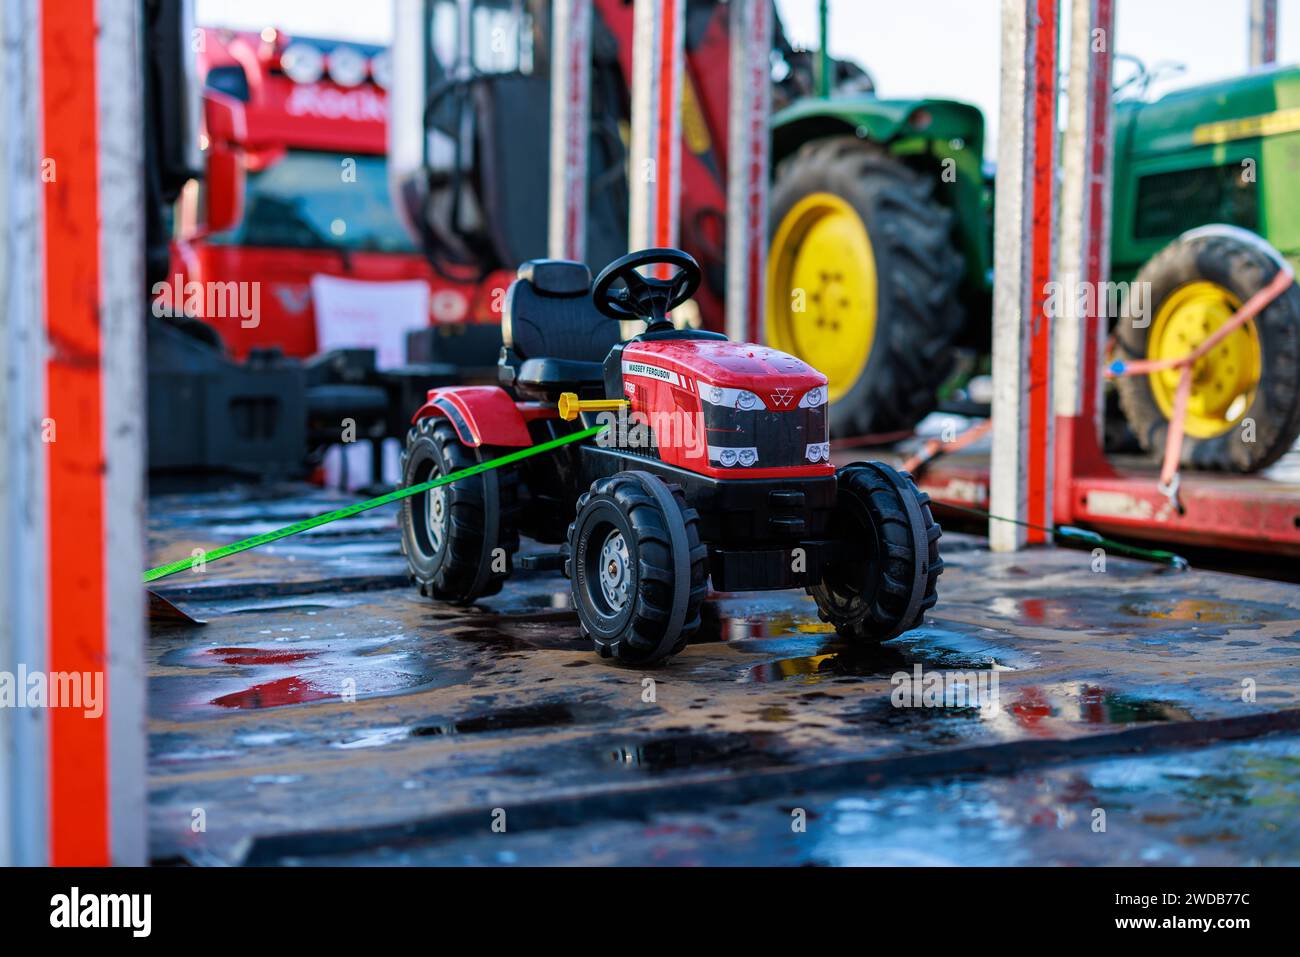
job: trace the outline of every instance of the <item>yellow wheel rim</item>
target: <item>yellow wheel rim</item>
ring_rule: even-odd
[[[876,330],[877,281],[875,257],[864,222],[851,205],[836,195],[819,191],[803,198],[785,215],[775,234],[769,254],[767,316],[769,338],[775,347],[798,356],[827,376],[829,399],[832,403],[843,397],[862,374],[870,354]]]
[[[1245,414],[1253,402],[1261,371],[1261,352],[1256,325],[1252,319],[1224,339],[1195,364],[1185,424],[1186,434],[1198,438],[1211,438],[1229,431]],[[1201,280],[1178,287],[1161,305],[1152,324],[1147,347],[1149,359],[1164,360],[1185,357],[1220,327],[1241,307],[1241,301],[1229,290],[1213,282]],[[1156,401],[1164,416],[1172,419],[1180,369],[1150,373],[1148,377]]]

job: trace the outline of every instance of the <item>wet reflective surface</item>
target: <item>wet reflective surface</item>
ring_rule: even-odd
[[[389,508],[352,527],[290,540],[158,584],[165,613],[150,621],[151,840],[157,859],[449,863],[1099,863],[1104,862],[1231,863],[1295,861],[1300,838],[1279,809],[1293,810],[1300,746],[1289,736],[1220,744],[1226,726],[1236,738],[1282,730],[1300,706],[1300,588],[1200,571],[1171,576],[1119,558],[1094,575],[1088,553],[1056,551],[990,556],[975,538],[947,537],[939,606],[922,628],[882,646],[857,646],[836,636],[803,593],[714,594],[692,645],[665,667],[641,671],[599,659],[579,637],[565,582],[553,573],[521,573],[501,593],[468,610],[428,602],[407,586]],[[324,510],[338,502],[317,491],[301,499],[171,496],[154,501],[150,557],[159,562]],[[489,831],[491,809],[505,808],[518,830],[506,839]],[[1104,807],[1112,823],[1103,846],[1091,828],[1093,808]],[[806,830],[790,830],[794,807],[805,809]],[[206,810],[206,831],[191,828],[196,807]],[[394,842],[393,828],[422,837]]]
[[[578,861],[598,865],[744,866],[757,863],[808,866],[1042,866],[1182,866],[1297,865],[1300,856],[1300,738],[1209,748],[1196,754],[1082,763],[1073,767],[985,780],[959,780],[862,792],[821,792],[731,807],[723,812],[653,814],[648,821],[615,821],[550,831],[499,835],[498,841],[469,838],[312,858],[310,863],[353,864],[556,866]]]
[[[338,633],[328,641],[314,642],[297,635],[298,629],[283,625],[273,640],[284,643],[271,648],[263,645],[176,649],[161,655],[160,662],[170,673],[151,682],[150,699],[153,713],[198,718],[210,709],[269,709],[325,700],[350,701],[415,689],[440,687],[466,679],[469,670],[448,668],[424,653],[418,643],[395,636],[378,641],[351,640]],[[258,635],[268,637],[274,634],[270,629],[258,629]]]

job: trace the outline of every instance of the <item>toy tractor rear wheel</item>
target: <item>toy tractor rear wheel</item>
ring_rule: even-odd
[[[834,625],[840,636],[861,641],[884,642],[918,626],[937,599],[937,579],[944,569],[939,550],[940,528],[931,515],[928,495],[919,491],[909,475],[881,463],[853,463],[837,471],[838,495],[833,525],[843,537],[842,551],[826,566],[821,582],[807,589],[817,602],[821,619]]]
[[[602,657],[612,657],[626,664],[649,665],[657,663],[680,651],[700,625],[700,609],[707,592],[707,547],[700,542],[697,512],[688,506],[681,490],[644,471],[626,471],[597,481],[579,498],[576,517],[568,531],[569,557],[565,565],[581,627]]]
[[[402,499],[399,523],[402,550],[407,559],[409,573],[423,596],[464,606],[499,591],[512,570],[512,557],[520,544],[516,526],[518,477],[510,468],[498,468]],[[464,446],[448,420],[432,417],[423,419],[410,430],[402,457],[403,487],[420,484],[469,467],[488,457],[483,449]]]
[[[878,147],[850,135],[808,142],[778,166],[771,198],[771,235],[768,270],[767,326],[772,346],[800,357],[828,376],[832,435],[855,436],[909,430],[937,405],[939,388],[953,370],[953,342],[964,327],[964,310],[958,294],[965,266],[953,239],[953,213],[932,197],[934,183]]]
[[[1261,313],[1230,334],[1194,365],[1180,463],[1188,467],[1248,472],[1266,467],[1290,449],[1300,434],[1300,288],[1294,282]],[[1243,230],[1221,227],[1180,237],[1151,259],[1138,273],[1134,286],[1150,289],[1146,315],[1121,315],[1116,328],[1116,356],[1122,359],[1171,359],[1185,357],[1228,320],[1241,305],[1275,278],[1279,266],[1261,240]],[[1124,416],[1143,449],[1162,458],[1180,375],[1176,369],[1117,378],[1116,387]]]

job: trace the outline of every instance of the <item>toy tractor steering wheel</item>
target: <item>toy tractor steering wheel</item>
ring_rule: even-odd
[[[593,289],[593,303],[601,313],[615,320],[641,319],[647,322],[647,331],[660,331],[673,327],[667,313],[691,297],[700,285],[702,275],[699,265],[692,256],[682,250],[670,248],[650,248],[625,255],[606,266],[597,277]],[[676,267],[676,271],[669,279],[644,277],[636,268],[655,264],[664,264]],[[623,284],[619,289],[612,288],[619,279]]]

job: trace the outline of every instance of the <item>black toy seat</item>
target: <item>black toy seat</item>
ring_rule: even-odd
[[[619,324],[598,312],[591,301],[591,274],[583,263],[560,260],[531,260],[521,265],[505,299],[502,324],[503,348],[501,363],[502,384],[513,387],[521,396],[555,401],[562,392],[575,392],[585,397],[603,395],[603,359],[621,338]]]

